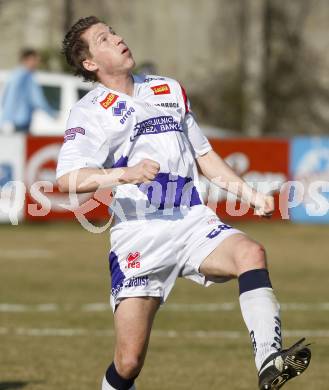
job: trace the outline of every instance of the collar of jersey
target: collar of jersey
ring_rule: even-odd
[[[145,76],[143,75],[133,74],[134,86],[133,96],[115,90],[107,87],[103,84],[99,82],[98,85],[102,88],[108,91],[117,95],[122,95],[126,96],[130,98],[134,98],[138,96],[139,95],[138,84],[142,84],[145,79]]]

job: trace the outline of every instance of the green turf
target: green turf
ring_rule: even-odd
[[[105,368],[112,359],[113,335],[105,333],[112,329],[112,311],[84,312],[81,308],[83,304],[107,301],[109,288],[107,255],[109,247],[107,233],[100,235],[90,234],[74,223],[55,223],[51,224],[26,224],[16,227],[0,226],[0,303],[25,304],[32,310],[25,312],[0,312],[0,389],[49,390],[97,390]],[[163,308],[158,314],[145,367],[137,383],[140,390],[205,389],[243,389],[248,390],[257,388],[254,365],[248,335],[244,327],[238,308],[233,311],[206,312],[202,311],[174,311]],[[328,278],[329,274],[329,227],[283,223],[260,222],[238,226],[267,247],[273,284],[281,302],[310,303],[329,302]],[[282,311],[283,327],[289,330],[327,330],[327,337],[312,337],[314,356],[309,370],[301,377],[289,383],[285,388],[293,390],[326,390],[329,386],[329,311],[322,311],[308,307],[305,311]],[[214,303],[237,302],[236,281],[206,289],[187,281],[179,280],[167,303]],[[80,329],[83,334],[71,336],[32,335],[32,329],[74,329]],[[242,332],[242,336],[237,338],[220,337],[218,333],[209,334],[204,337],[193,337],[194,331],[233,331]],[[31,309],[43,303],[54,303],[59,305],[57,311],[40,312]],[[286,337],[286,345],[294,342],[297,337]],[[171,337],[161,331],[177,331]]]

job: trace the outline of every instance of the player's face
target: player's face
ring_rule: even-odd
[[[118,35],[108,26],[102,23],[99,23],[92,26],[82,34],[82,38],[85,39],[89,46],[89,50],[92,57],[87,59],[82,63],[86,69],[95,72],[101,82],[103,76],[113,76],[123,74],[131,71],[135,65],[135,62],[129,49],[122,38]]]

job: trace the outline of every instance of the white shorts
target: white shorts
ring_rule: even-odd
[[[207,286],[215,282],[225,282],[227,278],[208,279],[199,272],[199,267],[204,260],[223,240],[232,235],[242,232],[223,223],[211,209],[203,205],[198,205],[191,208],[185,217],[180,214],[174,214],[174,216],[156,217],[146,220],[139,220],[135,219],[117,223],[111,228],[111,250],[109,258],[112,283],[111,284],[111,305],[114,310],[122,298],[148,296],[161,298],[161,302],[164,303],[173,287],[177,277],[182,277],[190,279],[200,284]]]

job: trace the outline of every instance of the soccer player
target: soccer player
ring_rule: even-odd
[[[202,202],[196,165],[208,179],[228,190],[230,183],[237,183],[237,195],[249,200],[260,216],[270,216],[274,208],[273,198],[253,190],[215,153],[197,125],[184,90],[175,80],[157,76],[133,76],[134,60],[131,52],[123,39],[104,23],[92,16],[79,20],[64,37],[63,48],[66,58],[77,74],[88,80],[97,81],[95,88],[79,101],[71,110],[57,167],[57,181],[62,192],[94,192],[100,187],[114,187],[115,201],[111,206],[115,221],[111,231],[111,250],[109,258],[112,279],[111,296],[116,337],[113,361],[108,368],[103,379],[102,390],[119,389],[135,389],[134,381],[141,371],[146,354],[153,320],[159,306],[165,302],[177,277],[184,277],[206,286],[214,282],[222,282],[234,278],[238,278],[241,311],[252,341],[259,378],[259,389],[278,389],[287,381],[303,372],[308,366],[311,354],[303,339],[289,349],[282,350],[279,306],[271,285],[264,248],[241,232],[221,222],[215,213]]]

